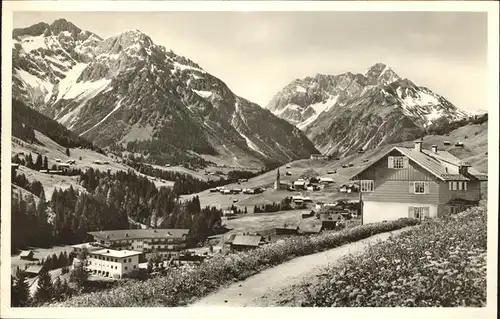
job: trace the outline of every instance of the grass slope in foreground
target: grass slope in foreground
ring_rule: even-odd
[[[308,307],[394,307],[398,306],[411,307],[482,307],[486,305],[486,284],[487,210],[483,204],[452,218],[427,221],[419,226],[389,240],[372,246],[367,252],[360,255],[347,257],[342,263],[332,266],[319,276],[317,282],[294,287],[288,294],[294,296],[283,300],[279,304]]]
[[[276,242],[255,250],[219,256],[209,260],[197,267],[173,269],[163,276],[141,282],[129,282],[110,290],[82,295],[54,305],[65,307],[137,307],[168,306],[172,307],[186,305],[218,289],[225,285],[245,279],[263,270],[283,263],[297,256],[302,256],[333,248],[369,237],[376,234],[391,231],[409,226],[415,225],[419,222],[414,219],[405,218],[395,221],[363,225],[336,232],[326,232],[321,234],[302,237],[292,237],[283,242]]]

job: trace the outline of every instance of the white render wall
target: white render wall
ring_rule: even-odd
[[[88,259],[87,269],[93,271],[101,271],[102,276],[104,271],[104,273],[109,272],[109,277],[117,276],[121,278],[123,274],[133,271],[135,265],[135,269],[138,269],[139,259],[139,255],[136,255],[124,258],[111,257],[101,256],[111,260],[106,260],[98,259],[98,256],[94,255],[90,255]],[[125,266],[127,268],[125,271]]]
[[[400,218],[408,217],[408,211],[410,206],[429,207],[429,217],[434,218],[438,216],[438,205],[415,203],[408,203],[386,202],[364,201],[363,212],[363,223],[373,223],[385,221],[389,221],[396,220]]]

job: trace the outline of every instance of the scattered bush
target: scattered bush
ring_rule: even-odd
[[[255,250],[227,255],[220,255],[209,260],[196,267],[183,267],[168,271],[162,276],[141,282],[129,282],[107,291],[99,292],[78,296],[61,303],[53,304],[53,306],[72,307],[113,307],[168,306],[172,307],[186,305],[226,284],[244,279],[263,270],[287,261],[297,256],[303,256],[339,246],[369,237],[375,234],[390,231],[417,224],[418,220],[405,218],[399,220],[385,223],[369,224],[355,227],[337,232],[327,232],[317,235],[290,238],[285,242],[276,242]]]

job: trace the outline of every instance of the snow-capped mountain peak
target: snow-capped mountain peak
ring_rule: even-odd
[[[400,78],[390,67],[383,63],[376,63],[367,70],[364,75],[367,79],[369,85],[374,85],[381,84],[386,85],[391,83],[400,79]]]
[[[13,64],[14,96],[34,108],[102,147],[125,148],[130,151],[148,154],[150,161],[161,163],[173,157],[214,156],[228,158],[239,166],[250,163],[281,162],[306,157],[317,151],[304,134],[294,126],[245,99],[235,95],[224,82],[205,71],[195,62],[153,42],[149,36],[138,30],[127,30],[119,34],[103,40],[89,32],[83,31],[65,20],[57,20],[53,25],[41,24],[14,31],[14,37],[18,42],[13,50],[14,60]],[[28,37],[38,37],[36,45],[28,43]]]
[[[467,113],[458,109],[443,97],[424,87],[418,86],[407,78],[402,78],[385,63],[375,63],[363,74],[356,74],[349,72],[337,75],[318,75],[295,80],[275,95],[267,107],[276,115],[290,122],[305,132],[319,150],[325,153],[347,153],[359,150],[361,148],[374,147],[383,143],[395,142],[423,134],[424,129],[442,116],[452,121],[468,116]],[[376,133],[378,138],[367,138]]]

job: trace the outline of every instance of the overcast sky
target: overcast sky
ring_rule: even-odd
[[[117,12],[24,12],[14,14],[14,27],[25,27],[41,21],[51,23],[58,18],[65,18],[79,27],[93,32],[104,38],[118,34],[128,29],[137,29],[149,35],[156,44],[160,44],[196,62],[208,72],[220,78],[237,94],[265,106],[275,93],[295,79],[322,73],[327,74],[336,74],[348,71],[364,73],[368,67],[378,62],[387,63],[399,75],[410,79],[418,85],[425,86],[448,99],[458,107],[470,111],[487,108],[487,13],[445,12],[154,12]]]

